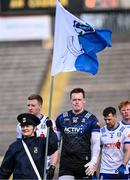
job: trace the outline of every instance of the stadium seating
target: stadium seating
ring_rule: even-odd
[[[16,134],[15,136],[16,122],[16,116],[20,113],[26,111],[26,101],[28,96],[33,93],[39,93],[41,87],[46,76],[46,73],[48,69],[49,58],[52,50],[43,48],[41,42],[34,41],[32,42],[1,42],[0,45],[0,138],[0,155],[2,154],[10,143],[15,140]]]

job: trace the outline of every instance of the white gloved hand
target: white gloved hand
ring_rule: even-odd
[[[95,171],[95,164],[94,163],[90,161],[91,162],[89,162],[83,167],[87,168],[85,171],[86,175],[90,176],[91,175],[92,177]]]

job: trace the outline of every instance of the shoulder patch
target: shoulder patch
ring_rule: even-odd
[[[125,127],[123,126],[118,130],[121,132],[123,132],[125,129]]]
[[[89,112],[87,112],[87,115],[86,113],[85,118],[87,118],[87,119],[93,114]]]
[[[106,132],[105,127],[105,126],[101,128],[101,132],[104,133]]]

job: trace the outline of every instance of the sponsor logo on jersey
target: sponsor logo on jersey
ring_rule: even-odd
[[[118,141],[115,145],[119,150],[121,146],[121,143],[118,139]]]
[[[114,143],[108,143],[103,145],[104,148],[111,149],[120,149],[121,147],[121,143],[118,139],[118,141]]]
[[[68,118],[64,118],[64,121],[70,121],[70,119]]]
[[[76,134],[81,133],[82,134],[83,132],[83,128],[79,127],[66,127],[64,130],[65,133],[68,134]]]
[[[42,131],[39,136],[40,137],[45,137],[45,135]]]

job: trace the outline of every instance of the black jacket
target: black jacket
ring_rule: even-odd
[[[20,140],[11,144],[8,149],[3,160],[2,164],[0,168],[0,179],[9,179],[10,176],[13,172],[13,179],[37,179],[37,177],[33,168],[27,155],[25,151],[21,140]],[[33,136],[35,137],[32,137],[24,139],[24,141],[27,145],[29,149],[34,161],[41,176],[43,179],[44,166],[45,152],[45,148],[46,138],[37,137]],[[50,155],[54,153],[58,148],[58,141],[57,136],[56,134],[51,132],[50,135],[48,147],[48,155]]]

